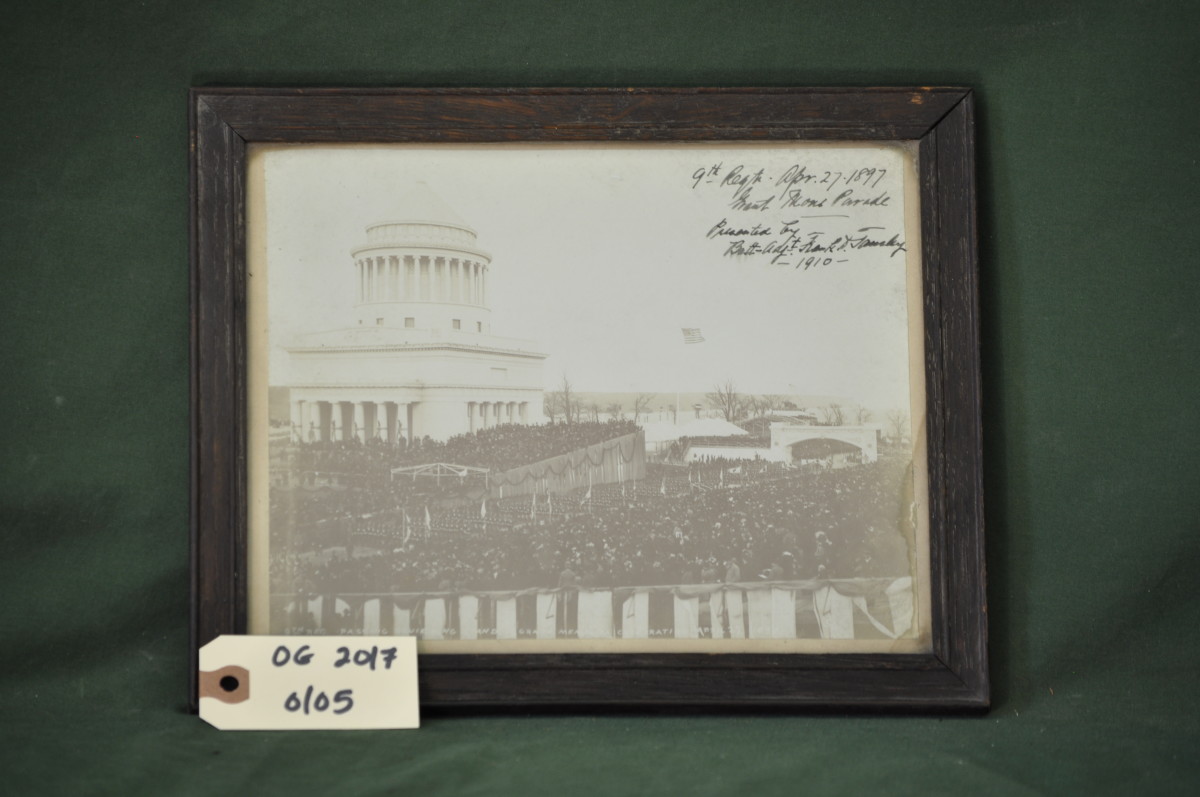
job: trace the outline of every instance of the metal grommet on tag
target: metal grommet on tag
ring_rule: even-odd
[[[236,704],[248,700],[250,696],[250,674],[245,668],[235,665],[231,665],[209,672],[200,671],[199,676],[199,697],[212,697],[228,704]]]

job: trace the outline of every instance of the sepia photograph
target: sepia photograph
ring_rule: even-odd
[[[723,143],[255,145],[248,152],[249,629],[254,634],[416,635],[422,653],[555,652],[917,652],[930,650],[928,518],[919,204],[915,147],[904,143]]]

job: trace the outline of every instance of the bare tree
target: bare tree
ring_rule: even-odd
[[[845,415],[843,409],[840,404],[834,402],[824,407],[820,408],[823,424],[829,426],[840,426],[844,424]]]
[[[763,402],[765,403],[764,412],[770,413],[769,412],[774,409],[783,409],[784,407],[785,401],[782,396],[775,394],[767,394],[762,397]]]
[[[706,399],[711,407],[720,411],[727,422],[732,422],[740,417],[744,410],[744,400],[738,393],[731,377],[723,383],[716,384],[714,392],[706,393]]]
[[[562,414],[567,425],[579,420],[582,409],[574,395],[573,386],[564,372],[559,390],[547,393],[544,404],[546,413],[554,420],[558,414]]]
[[[862,406],[858,406],[855,410],[855,423],[858,425],[863,425],[871,421],[873,416],[872,412],[868,409]]]
[[[593,422],[599,422],[600,418],[600,407],[598,403],[593,401],[588,404],[587,408],[588,414]]]
[[[886,415],[886,420],[888,425],[889,437],[896,441],[900,441],[907,435],[908,429],[908,418],[907,413],[902,410],[891,410]]]
[[[639,422],[641,415],[646,414],[652,409],[652,402],[656,394],[640,393],[634,398],[633,419],[635,423]]]
[[[622,419],[623,405],[619,402],[611,402],[604,408],[604,412],[608,415],[610,420],[618,420]]]
[[[556,422],[558,414],[561,410],[558,392],[548,391],[544,393],[543,407],[543,411],[552,423]]]

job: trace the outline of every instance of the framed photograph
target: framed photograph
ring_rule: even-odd
[[[859,89],[194,89],[192,95],[192,461],[193,651],[222,633],[417,636],[423,707],[979,710],[988,706],[981,454],[972,95],[966,88]]]

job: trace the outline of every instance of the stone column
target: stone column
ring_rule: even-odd
[[[296,442],[301,439],[302,421],[302,408],[303,402],[298,400],[291,400],[290,405],[291,442]]]
[[[382,405],[384,409],[387,434],[387,441],[393,445],[398,441],[397,428],[398,415],[396,402],[386,402]]]
[[[310,430],[312,421],[311,418],[311,409],[313,402],[309,401],[300,401],[301,414],[300,419],[300,442],[308,442],[311,438]]]
[[[404,299],[409,302],[417,297],[417,290],[416,286],[414,258],[410,255],[404,255],[402,265],[404,276]]]
[[[364,441],[369,441],[374,439],[379,435],[380,431],[378,420],[378,404],[372,401],[362,402],[364,419],[363,430],[363,437]]]

